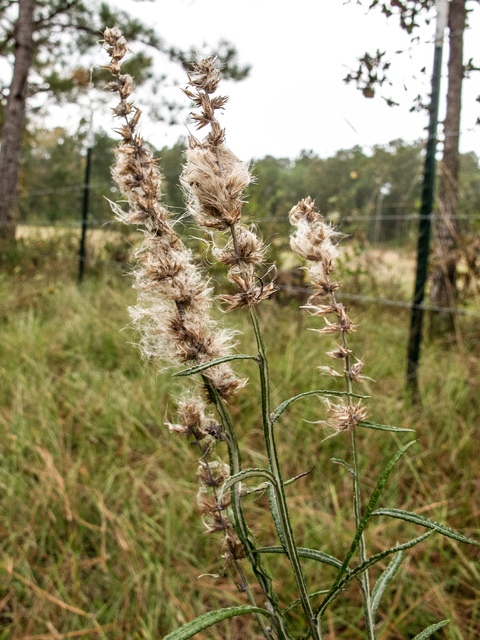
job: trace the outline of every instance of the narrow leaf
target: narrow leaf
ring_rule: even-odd
[[[331,588],[329,593],[320,606],[317,615],[323,615],[323,612],[329,603],[338,593],[337,588],[342,582],[342,577],[346,572],[348,565],[358,546],[362,534],[373,512],[375,506],[392,470],[400,458],[406,451],[411,446],[416,443],[416,440],[412,440],[401,448],[392,458],[378,481],[363,516],[361,520],[350,548]]]
[[[283,615],[284,614],[288,612],[298,605],[301,604],[301,599],[297,599],[289,604],[283,611]],[[309,600],[310,599],[318,595],[322,595],[327,593],[329,591],[327,590],[321,590],[308,594]]]
[[[355,473],[353,469],[347,462],[342,459],[336,458],[332,458],[329,460],[335,464],[338,464],[342,466],[349,472],[352,477],[355,477]]]
[[[217,502],[220,504],[222,500],[223,496],[227,490],[237,483],[249,478],[254,477],[263,477],[267,478],[271,482],[275,482],[275,478],[272,473],[265,469],[257,468],[251,468],[239,472],[230,477],[225,481],[220,490]]]
[[[213,625],[223,620],[233,617],[248,613],[261,613],[270,616],[267,610],[259,608],[245,605],[245,606],[232,607],[208,612],[200,616],[194,620],[183,625],[179,628],[165,636],[163,640],[187,640],[196,634]]]
[[[403,550],[398,550],[394,557],[385,570],[378,579],[372,592],[371,597],[372,615],[374,621],[375,619],[376,613],[381,599],[388,585],[391,581],[398,570],[403,559]]]
[[[358,426],[371,429],[378,430],[393,432],[415,432],[415,429],[400,428],[379,424],[373,422],[367,421],[358,421]]]
[[[387,516],[399,519],[423,526],[430,529],[435,529],[439,533],[445,536],[464,543],[480,546],[480,543],[461,534],[448,527],[437,522],[429,519],[421,515],[398,509],[393,509],[386,508],[377,510],[372,513],[373,516]]]
[[[257,359],[253,356],[244,355],[238,354],[218,358],[209,362],[194,366],[184,370],[174,373],[172,377],[180,377],[193,375],[201,372],[207,369],[220,364],[234,360],[244,359],[243,360],[249,359],[251,360],[255,360]]]
[[[425,534],[407,542],[379,553],[369,558],[363,563],[352,570],[339,581],[334,584],[330,590],[327,596],[321,604],[316,615],[322,616],[327,607],[339,594],[349,582],[367,570],[376,563],[389,555],[409,548],[421,542],[434,533],[433,531],[430,531]]]
[[[430,626],[423,631],[419,634],[414,637],[413,640],[424,640],[432,635],[434,632],[447,625],[451,621],[448,619]]]
[[[322,563],[339,568],[342,566],[342,562],[336,558],[328,554],[307,548],[297,547],[297,552],[300,557],[315,560]],[[285,554],[285,550],[280,546],[273,546],[269,547],[256,548],[255,553],[262,553]],[[346,572],[350,573],[351,571],[348,567]]]
[[[363,399],[370,397],[347,392],[334,391],[326,390],[312,390],[314,391],[305,392],[298,395],[290,398],[277,407],[272,413],[270,417],[273,424],[280,416],[290,404],[301,398],[313,395],[318,395],[328,397],[335,397],[348,396]]]
[[[294,483],[298,480],[308,475],[314,470],[315,466],[309,470],[298,475],[292,478],[287,481],[283,482],[283,486],[285,487],[290,485]]]
[[[286,553],[286,543],[283,529],[279,513],[276,496],[273,484],[269,483],[268,486],[268,493],[270,509],[279,540],[280,540],[282,547],[280,547],[282,551]]]

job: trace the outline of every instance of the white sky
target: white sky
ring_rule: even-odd
[[[168,44],[188,48],[194,44],[215,44],[223,37],[237,46],[241,63],[250,63],[252,67],[249,77],[240,83],[224,82],[221,89],[231,97],[221,121],[227,129],[227,144],[241,159],[260,158],[268,154],[278,157],[296,157],[302,149],[311,149],[323,157],[356,144],[367,146],[386,143],[397,138],[413,141],[425,136],[427,115],[408,112],[418,92],[428,93],[433,60],[433,43],[434,23],[418,32],[426,43],[413,46],[409,54],[394,56],[394,50],[410,48],[410,38],[398,27],[398,19],[392,16],[389,21],[376,10],[368,14],[353,1],[345,5],[342,0],[156,0],[152,2],[135,2],[131,0],[116,0],[114,4],[123,8],[155,28]],[[353,85],[345,85],[342,79],[366,50],[373,54],[379,48],[392,55],[392,76],[396,85],[384,91],[400,103],[401,107],[388,107],[382,99],[366,100]],[[473,127],[480,113],[480,104],[474,100],[480,93],[480,71],[464,83],[461,146],[463,152],[473,150],[480,156],[480,126]],[[142,119],[142,133],[157,147],[173,144],[185,131],[184,125],[169,127],[162,123],[150,123],[146,117]],[[476,55],[476,65],[480,63],[478,52],[480,25],[480,7],[470,14],[471,29],[465,35],[465,62]],[[182,71],[159,55],[157,73],[164,71],[184,83]],[[440,119],[445,111],[447,46],[445,47]],[[99,117],[98,124],[107,129],[111,126],[109,118]],[[176,98],[188,105],[187,99],[176,89]],[[105,54],[98,54],[98,64],[105,63]],[[422,77],[418,70],[427,66],[427,75]],[[408,83],[409,92],[406,96],[402,83]]]

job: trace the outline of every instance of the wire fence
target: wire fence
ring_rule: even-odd
[[[134,228],[127,229],[121,222],[111,219],[89,219],[85,221],[78,219],[64,220],[50,219],[34,220],[21,222],[17,227],[17,238],[28,238],[29,242],[24,245],[18,244],[15,249],[16,254],[30,258],[52,259],[57,262],[73,265],[83,260],[87,269],[101,265],[114,268],[117,273],[125,273],[131,269],[133,265],[128,259],[129,248],[136,241],[131,238],[142,233]],[[405,299],[394,299],[387,297],[367,295],[362,293],[342,292],[338,297],[366,304],[408,309],[418,308],[431,312],[438,312],[480,318],[480,311],[474,308],[437,306],[426,304],[416,305]],[[90,248],[89,253],[83,257],[78,254],[78,233],[83,223],[87,226],[87,245],[92,243],[88,235],[93,233],[112,232],[118,234],[119,248],[121,243],[122,234],[128,233],[123,249],[115,259],[100,250]],[[415,213],[402,215],[350,216],[339,216],[334,223],[342,230],[349,223],[348,234],[353,236],[363,229],[362,223],[395,221],[402,220],[414,223],[425,217]],[[264,218],[249,220],[262,230],[266,228],[271,229],[272,225],[288,223],[288,218],[284,216],[269,216]],[[48,229],[47,239],[56,239],[64,233],[72,232],[74,236],[65,244],[53,242],[52,247],[45,242],[45,238],[36,240],[34,228],[41,229]],[[285,284],[278,282],[276,287],[286,295],[300,294],[306,296],[313,291],[305,285]],[[181,227],[183,236],[194,235],[195,223],[191,217],[183,214],[176,217],[174,222]],[[363,250],[392,250],[391,246],[369,242]],[[458,216],[458,218],[474,224],[480,219],[480,214]],[[439,216],[435,214],[427,217],[435,222],[439,222]],[[405,276],[405,265],[401,265],[399,275]],[[478,280],[479,273],[472,274],[474,280]],[[413,246],[410,257],[413,266]],[[402,245],[393,248],[402,249]],[[413,267],[411,276],[413,284]],[[82,188],[86,185],[75,185]]]

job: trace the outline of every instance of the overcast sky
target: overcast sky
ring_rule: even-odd
[[[278,157],[296,157],[302,149],[311,149],[323,157],[358,144],[364,146],[387,143],[397,138],[413,141],[425,136],[426,114],[408,112],[418,92],[428,93],[433,59],[434,22],[418,31],[423,41],[411,47],[409,37],[400,30],[397,17],[388,20],[377,11],[369,12],[352,2],[346,5],[343,0],[156,0],[152,2],[135,2],[131,0],[117,0],[111,3],[120,6],[155,28],[167,43],[186,48],[206,42],[213,45],[221,38],[229,39],[238,48],[240,63],[249,63],[252,67],[249,77],[241,82],[223,82],[222,91],[231,97],[221,121],[227,128],[227,144],[242,159],[259,158],[269,154]],[[351,85],[345,85],[342,80],[366,49],[373,54],[378,48],[391,54],[394,86],[384,91],[401,103],[401,107],[388,107],[382,99],[367,100]],[[480,113],[480,103],[474,99],[480,94],[480,71],[465,82],[461,132],[461,150],[480,152],[480,127],[473,126]],[[169,127],[161,123],[154,124],[144,117],[142,127],[145,137],[158,147],[173,143],[186,131],[184,125]],[[480,6],[470,16],[471,27],[465,38],[465,62],[477,54],[480,29]],[[172,74],[183,84],[183,72],[159,55],[157,71]],[[444,51],[444,74],[442,80],[441,118],[445,107],[447,46]],[[108,119],[100,118],[99,125],[109,127]],[[393,54],[398,49],[411,49],[402,55]],[[179,100],[187,104],[180,91],[176,90]],[[419,71],[425,65],[428,73],[423,77]],[[408,84],[409,90],[406,95],[402,83]]]

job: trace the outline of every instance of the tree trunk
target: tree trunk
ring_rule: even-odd
[[[444,124],[445,141],[440,174],[439,194],[440,206],[437,224],[437,246],[432,281],[431,299],[434,305],[449,307],[455,306],[457,293],[456,278],[457,254],[455,250],[456,238],[458,231],[458,208],[459,146],[462,86],[464,76],[463,53],[463,38],[466,21],[466,0],[452,0],[449,5],[449,47],[447,109]],[[453,329],[453,314],[434,313],[432,317],[432,329],[434,334],[440,334]]]
[[[24,127],[28,77],[33,58],[34,44],[33,40],[34,24],[33,16],[35,4],[35,0],[19,0],[19,14],[15,29],[15,58],[13,76],[4,115],[4,120],[1,137],[0,162],[0,238],[13,239],[15,235],[15,224],[11,212],[12,206],[17,196],[20,154]]]

